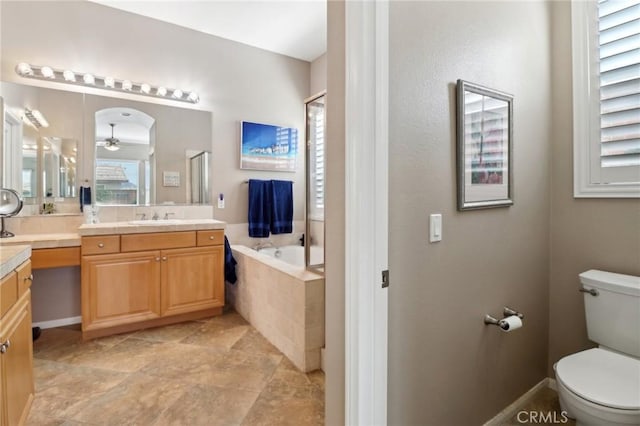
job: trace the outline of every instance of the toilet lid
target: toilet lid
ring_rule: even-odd
[[[602,349],[596,348],[584,351],[565,357],[558,362],[555,369],[557,377],[569,390],[583,398],[597,404],[613,408],[635,410],[640,409],[640,360]]]

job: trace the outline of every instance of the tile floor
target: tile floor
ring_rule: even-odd
[[[324,421],[324,374],[320,371],[303,374],[238,314],[232,311],[221,316],[202,321],[195,321],[82,342],[79,327],[67,327],[43,330],[42,335],[34,344],[35,397],[27,425],[81,425],[88,424],[111,425],[322,425]]]

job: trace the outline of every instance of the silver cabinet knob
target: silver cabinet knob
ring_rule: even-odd
[[[162,259],[160,257],[156,257],[155,259],[156,261],[160,261]]]
[[[162,259],[162,261],[167,261],[167,257],[165,256],[163,256]]]
[[[33,282],[33,274],[31,274],[23,279],[25,280],[23,281],[29,281]]]
[[[104,243],[98,243],[98,247],[100,248],[104,248]]]
[[[7,352],[11,345],[10,340],[7,340],[5,343],[1,344],[0,345],[0,353],[3,354]]]
[[[209,240],[213,240],[216,238],[213,236],[209,236]]]

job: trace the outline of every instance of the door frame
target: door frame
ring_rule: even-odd
[[[388,288],[382,288],[382,271],[388,268],[388,78],[389,4],[387,0],[377,1],[345,1],[346,92],[345,99],[345,281],[345,423],[351,425],[387,425]]]

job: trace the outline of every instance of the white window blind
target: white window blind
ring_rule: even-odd
[[[573,0],[572,5],[573,114],[574,144],[574,196],[579,197],[622,197],[640,198],[640,0]]]
[[[324,209],[325,172],[325,155],[324,132],[324,108],[315,114],[314,118],[313,129],[315,138],[314,157],[314,190],[314,204],[317,209]]]
[[[601,168],[640,167],[640,1],[601,0],[598,5],[598,24],[600,87],[600,135],[601,149],[600,154]]]

